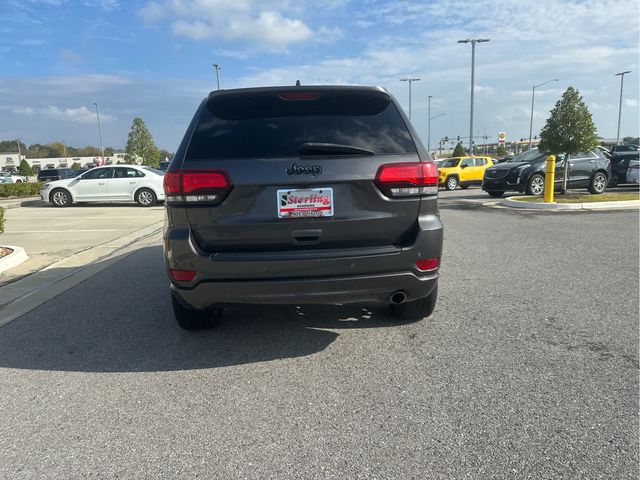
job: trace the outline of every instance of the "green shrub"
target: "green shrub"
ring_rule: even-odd
[[[26,160],[22,159],[24,160],[21,160],[18,168],[18,172],[20,175],[27,176],[33,175],[33,170]]]
[[[0,184],[0,198],[13,197],[27,197],[32,196],[39,195],[40,190],[42,183],[40,182],[36,182],[34,183],[10,183]]]
[[[2,208],[0,208],[0,236],[4,231],[4,209]]]
[[[82,169],[81,168],[81,164],[79,162],[75,162],[71,165],[71,169],[78,170]]]
[[[459,157],[466,156],[466,153],[463,147],[461,142],[458,142],[453,152],[452,157]]]

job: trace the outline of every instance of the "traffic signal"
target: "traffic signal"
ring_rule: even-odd
[[[460,136],[457,136],[457,140],[459,143],[460,139]]]
[[[449,140],[448,136],[445,136],[444,141],[445,143],[449,141]]]

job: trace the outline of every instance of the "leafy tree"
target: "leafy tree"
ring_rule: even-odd
[[[114,154],[114,149],[112,147],[108,147],[104,149],[105,153],[105,156],[113,156]]]
[[[71,165],[71,169],[78,170],[82,169],[81,168],[81,166],[79,162],[75,162]]]
[[[5,153],[18,153],[18,140],[2,140],[0,143],[0,152]],[[20,141],[20,153],[25,154],[27,150],[27,145]]]
[[[158,167],[160,159],[160,151],[154,143],[153,138],[142,119],[136,116],[133,121],[128,137],[127,145],[125,149],[126,153],[125,158],[126,162],[134,163],[136,155],[142,158],[143,165]]]
[[[506,145],[502,144],[498,146],[496,153],[498,157],[503,157],[507,155],[507,151],[505,146]]]
[[[453,152],[452,157],[461,157],[466,155],[466,153],[463,147],[461,142],[458,142]]]
[[[33,170],[27,161],[23,159],[24,160],[21,160],[19,165],[18,170],[19,175],[26,176],[34,175],[33,174]]]
[[[564,93],[553,109],[540,135],[539,149],[542,153],[558,155],[565,154],[564,164],[562,194],[566,193],[566,189],[568,173],[569,157],[580,152],[591,150],[598,145],[597,131],[590,113],[578,90],[570,86]]]

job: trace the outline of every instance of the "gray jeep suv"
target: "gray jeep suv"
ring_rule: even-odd
[[[437,201],[438,172],[396,100],[382,88],[335,86],[295,86],[214,91],[201,103],[165,175],[166,209],[164,255],[171,286],[174,314],[180,326],[186,329],[211,328],[221,316],[224,303],[342,304],[350,302],[373,301],[388,303],[394,316],[401,318],[422,318],[431,314],[435,306],[443,236]]]

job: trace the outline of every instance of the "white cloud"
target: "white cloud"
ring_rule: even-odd
[[[13,114],[31,117],[35,116],[52,120],[61,121],[66,121],[78,124],[92,124],[96,122],[96,111],[85,106],[81,106],[76,108],[62,108],[52,105],[48,105],[45,107],[37,108],[20,106],[16,107],[11,107],[10,110]],[[109,123],[116,118],[112,115],[101,113],[100,118],[101,122]]]
[[[171,30],[175,35],[187,37],[197,41],[208,40],[219,40],[226,43],[237,42],[253,45],[256,50],[277,51],[286,50],[288,46],[316,39],[320,43],[330,43],[342,37],[342,31],[337,27],[320,26],[315,32],[302,18],[296,18],[293,14],[301,14],[304,10],[304,4],[292,4],[286,0],[238,0],[231,2],[227,0],[164,0],[147,2],[138,12],[145,22],[152,24],[166,20],[170,22]],[[326,0],[326,8],[337,8],[343,2]],[[281,13],[286,9],[287,15]]]

